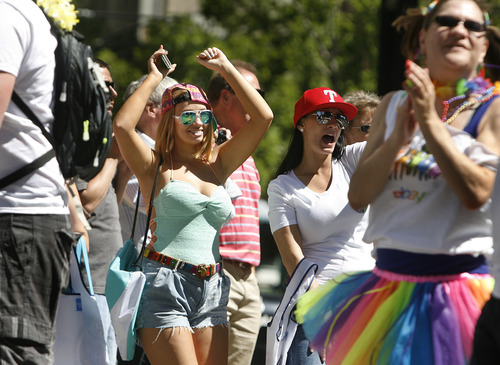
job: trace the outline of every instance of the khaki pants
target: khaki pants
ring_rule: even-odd
[[[228,320],[230,324],[229,351],[229,365],[250,365],[251,363],[255,346],[259,332],[261,320],[261,304],[260,293],[254,268],[242,268],[236,265],[224,262],[224,268],[226,275],[230,278],[231,284],[228,307]]]

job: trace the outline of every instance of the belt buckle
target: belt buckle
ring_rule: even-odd
[[[207,265],[203,264],[199,264],[201,265],[198,265],[198,268],[196,272],[196,277],[200,279],[203,279],[209,275],[209,271]]]

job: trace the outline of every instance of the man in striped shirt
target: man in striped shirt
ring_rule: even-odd
[[[233,199],[236,214],[234,218],[220,229],[220,253],[223,259],[223,266],[226,274],[231,279],[231,288],[228,306],[228,319],[230,323],[229,354],[229,365],[250,365],[259,331],[261,318],[261,303],[255,268],[260,262],[260,238],[258,204],[261,194],[260,177],[252,156],[229,177],[241,189],[241,195]],[[233,136],[250,118],[229,85],[221,75],[217,73],[212,76],[207,89],[207,96],[214,109],[214,114],[220,126],[227,129]],[[237,60],[232,62],[241,74],[262,94],[254,66],[245,62]]]

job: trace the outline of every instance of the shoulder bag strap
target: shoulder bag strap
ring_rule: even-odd
[[[134,238],[136,225],[138,214],[139,206],[141,195],[140,187],[138,187],[137,198],[136,205],[135,209],[133,223],[130,238],[132,241]]]
[[[54,148],[53,148],[44,154],[36,159],[32,162],[16,170],[10,174],[0,179],[0,189],[1,189],[28,175],[44,165],[54,157],[56,156]],[[26,103],[22,100],[18,94],[14,91],[12,96],[12,100],[34,124],[40,128],[43,134],[51,144],[54,147],[54,140],[52,136],[44,127],[40,121]]]
[[[140,265],[137,265],[142,269],[143,255],[146,245],[147,238],[147,234],[149,229],[149,223],[151,218],[154,196],[155,192],[158,178],[159,174],[163,161],[163,159],[161,155],[160,156],[160,157],[155,179],[153,186],[148,209],[148,213],[146,227],[145,231],[142,245],[140,253],[138,258],[134,264],[136,267],[138,262],[140,259]]]

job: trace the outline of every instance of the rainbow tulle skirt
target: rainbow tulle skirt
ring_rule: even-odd
[[[308,292],[299,298],[295,315],[299,323],[301,323],[312,348],[322,353],[326,353],[327,364],[351,364],[355,365],[374,364],[399,364],[452,365],[467,364],[471,357],[475,324],[483,306],[489,298],[494,282],[490,274],[473,274],[467,273],[438,276],[423,276],[403,275],[375,268],[373,271],[344,275]]]

